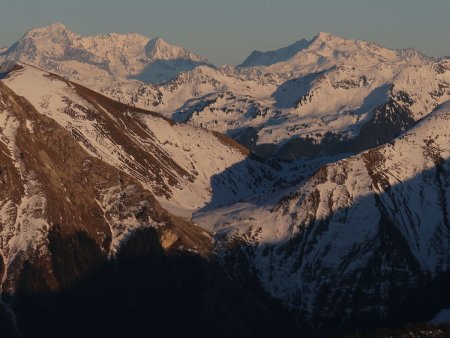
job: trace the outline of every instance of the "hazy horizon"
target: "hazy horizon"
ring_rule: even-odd
[[[317,0],[313,2],[300,2],[292,0],[281,0],[275,3],[268,0],[225,1],[213,0],[198,0],[184,1],[172,0],[145,2],[141,0],[94,0],[90,1],[48,0],[37,1],[25,0],[0,0],[0,4],[7,9],[0,12],[0,47],[9,47],[30,29],[49,25],[55,22],[61,22],[78,35],[93,35],[109,33],[126,33],[137,32],[150,38],[161,37],[169,43],[182,46],[207,58],[216,65],[241,63],[254,50],[271,50],[284,47],[304,38],[310,39],[322,30],[350,39],[361,39],[377,42],[388,48],[415,48],[430,56],[450,56],[450,24],[446,17],[450,10],[450,2],[435,0],[423,2],[417,0],[377,1],[342,0],[338,3],[328,0]]]

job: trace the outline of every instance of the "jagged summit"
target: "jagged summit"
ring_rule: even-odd
[[[149,41],[145,48],[148,57],[154,60],[173,60],[180,59],[189,60],[208,63],[208,60],[206,58],[190,52],[183,48],[178,46],[172,45],[168,43],[160,37],[157,37]]]
[[[31,35],[39,33],[51,32],[64,31],[69,31],[69,29],[67,26],[60,22],[55,22],[49,25],[35,28],[30,29],[25,35]]]
[[[62,23],[57,22],[47,26],[32,29],[25,33],[23,37],[16,44],[21,45],[32,43],[43,51],[49,52],[49,50],[52,44],[60,45],[61,49],[76,48],[80,48],[91,49],[95,46],[99,49],[100,45],[104,49],[111,49],[111,46],[107,47],[107,44],[111,45],[116,44],[118,48],[121,45],[145,45],[150,39],[138,33],[121,34],[117,33],[100,34],[93,36],[82,36],[75,33]],[[96,54],[101,54],[102,50],[98,50]]]
[[[321,40],[327,40],[335,38],[339,38],[339,37],[331,33],[327,32],[320,32],[316,34],[316,36],[310,41]]]
[[[62,23],[55,23],[48,26],[30,30],[16,43],[7,50],[0,61],[10,63],[22,61],[71,78],[80,80],[84,79],[103,78],[108,82],[112,78],[137,78],[145,82],[155,82],[166,81],[176,76],[179,72],[189,70],[200,64],[209,64],[207,59],[188,51],[182,47],[171,45],[160,38],[150,39],[138,33],[122,34],[112,33],[93,36],[81,36],[74,33]]]
[[[158,37],[151,39],[148,43],[146,47],[147,52],[149,53],[153,51],[168,49],[170,48],[170,47],[166,41],[159,37]]]

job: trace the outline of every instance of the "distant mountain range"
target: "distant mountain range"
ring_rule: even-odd
[[[0,268],[1,284],[0,320],[5,334],[29,337],[60,337],[62,330],[67,337],[140,336],[142,332],[187,337],[332,337],[354,331],[427,322],[450,307],[450,138],[450,59],[428,57],[415,50],[391,50],[370,42],[345,39],[326,32],[275,51],[253,53],[240,65],[215,67],[207,59],[159,39],[149,39],[138,34],[80,37],[61,24],[55,24],[30,31],[14,45],[0,52]],[[449,331],[426,327],[431,336]]]
[[[5,64],[24,62],[58,74],[89,87],[121,102],[145,109],[150,109],[181,122],[189,122],[231,136],[263,157],[274,156],[284,159],[293,159],[308,155],[311,151],[326,154],[353,153],[386,142],[449,98],[448,60],[428,57],[415,50],[390,50],[371,42],[344,39],[329,33],[320,33],[311,40],[302,40],[288,47],[269,52],[253,52],[240,66],[216,68],[208,63],[207,59],[191,53],[180,47],[172,46],[160,39],[149,39],[137,34],[124,35],[112,34],[93,37],[78,37],[60,23],[48,27],[32,30],[0,56]],[[389,116],[392,109],[402,113],[394,120]],[[369,133],[379,132],[376,128],[384,130],[376,136]]]
[[[8,63],[23,62],[29,63],[50,71],[56,72],[65,76],[73,76],[81,78],[133,78],[152,83],[166,81],[183,71],[188,71],[201,64],[208,64],[208,60],[180,47],[170,45],[160,38],[150,39],[139,34],[111,34],[88,37],[82,37],[72,32],[61,23],[56,23],[46,27],[30,30],[16,43],[4,52],[3,60]]]

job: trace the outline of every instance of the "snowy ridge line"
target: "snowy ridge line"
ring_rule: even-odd
[[[170,45],[160,38],[150,39],[136,33],[120,35],[115,33],[90,37],[83,37],[75,34],[62,24],[56,23],[47,27],[34,29],[26,33],[18,42],[2,53],[0,60],[6,63],[13,63],[19,61],[31,61],[38,66],[44,66],[50,71],[54,71],[86,80],[92,78],[113,80],[117,78],[136,78],[152,82],[161,82],[169,79],[181,71],[191,69],[197,65],[209,63],[207,59],[177,46]]]
[[[34,67],[25,66],[24,70],[13,71],[3,82],[31,102],[41,114],[51,118],[74,135],[82,146],[92,155],[114,166],[124,169],[132,176],[136,178],[146,187],[152,190],[159,199],[174,202],[183,208],[194,210],[204,206],[211,198],[211,177],[247,159],[245,149],[227,138],[198,127],[175,124],[166,118],[150,112],[116,103],[79,85],[60,78],[51,76]],[[204,158],[203,154],[212,151],[215,155],[212,164]],[[38,86],[46,89],[38,93],[33,89]],[[239,194],[231,194],[226,198],[237,199]],[[245,190],[250,194],[251,189],[240,187]],[[249,176],[247,172],[242,178]]]
[[[114,73],[114,79],[102,75],[103,68],[99,63],[100,73],[90,68],[88,75],[97,74],[96,79],[82,77],[79,72],[93,64],[75,54],[72,61],[67,61],[67,65],[54,68],[53,64],[63,62],[56,56],[73,47],[71,33],[60,23],[28,34],[39,49],[48,53],[48,63],[27,61],[25,50],[10,59],[34,64],[46,70],[58,74],[126,104],[158,112],[177,121],[190,123],[231,136],[264,158],[272,155],[289,160],[310,156],[309,152],[297,150],[308,146],[325,155],[336,155],[340,153],[354,153],[377,145],[375,135],[366,135],[374,124],[387,124],[382,129],[391,131],[391,135],[386,135],[381,143],[387,142],[410,125],[433,110],[436,106],[450,98],[450,68],[448,60],[428,57],[415,50],[391,50],[371,42],[345,39],[329,33],[320,33],[311,40],[302,40],[286,48],[267,53],[256,53],[254,67],[236,67],[226,66],[218,68],[203,64],[174,73],[172,78],[157,85],[147,83]],[[52,48],[38,38],[47,34],[55,37]],[[130,37],[129,48],[141,48],[134,38]],[[257,57],[274,59],[257,66]],[[93,44],[92,53],[97,47],[100,55],[105,47],[102,41],[96,48]],[[160,45],[165,48],[163,41],[155,40],[151,45]],[[75,69],[73,73],[67,71],[66,67]],[[119,44],[129,39],[125,36]]]

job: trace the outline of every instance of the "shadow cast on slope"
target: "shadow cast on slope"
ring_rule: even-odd
[[[384,84],[379,87],[374,89],[370,94],[365,97],[363,102],[360,108],[356,109],[354,112],[355,115],[360,115],[364,113],[368,112],[380,106],[380,103],[384,104],[389,101],[389,93],[391,89],[391,85],[387,84]]]
[[[450,161],[431,154],[435,166],[391,187],[383,172],[376,171],[380,158],[376,148],[367,153],[365,160],[368,172],[372,179],[374,187],[383,190],[363,197],[349,207],[333,211],[327,219],[317,220],[314,215],[311,222],[302,226],[302,230],[286,243],[273,243],[261,247],[246,240],[233,237],[228,244],[228,254],[223,260],[224,268],[232,278],[244,286],[248,281],[259,280],[257,260],[264,259],[278,263],[269,269],[277,269],[281,263],[273,257],[282,257],[281,261],[294,259],[292,275],[301,268],[301,278],[315,288],[315,313],[309,313],[301,310],[303,297],[300,291],[292,296],[290,302],[304,337],[333,337],[359,329],[370,330],[381,327],[401,327],[408,323],[428,322],[442,309],[450,307],[450,252],[447,247],[450,242],[450,192]],[[332,252],[334,244],[326,240],[325,234],[336,228],[353,237],[359,227],[366,227],[365,222],[350,224],[352,211],[367,204],[372,208],[363,208],[367,222],[378,214],[374,237],[361,244],[356,237],[353,246],[337,265],[335,271],[328,270],[315,250],[325,247],[325,252]],[[433,273],[423,270],[424,262],[418,259],[416,242],[423,239],[408,234],[417,234],[418,229],[436,228],[432,242],[417,245],[430,245],[429,254],[439,258],[438,269]],[[403,196],[422,196],[421,206],[432,202],[418,224],[419,211],[411,200]],[[293,194],[279,201],[279,208],[291,201],[300,200],[300,195]],[[313,176],[324,183],[327,179],[326,166]],[[213,190],[213,208],[218,206],[222,192]],[[356,268],[352,265],[366,255],[370,256],[365,265]],[[427,213],[441,216],[438,223],[426,217]],[[317,209],[319,201],[313,193],[311,202]],[[227,178],[232,168],[218,176]],[[394,217],[403,210],[401,221]],[[418,187],[427,187],[430,191],[421,192]],[[212,187],[219,178],[212,177]]]
[[[199,66],[206,65],[210,65],[204,62],[197,62],[189,60],[157,60],[146,67],[142,72],[135,76],[131,77],[132,78],[141,81],[145,83],[157,84],[166,82],[176,77],[179,73],[189,71]]]
[[[343,139],[341,133],[328,132],[324,134],[321,143],[317,143],[311,138],[296,137],[292,138],[277,149],[273,156],[280,159],[289,161],[303,157],[309,157],[320,154],[327,155],[350,153],[354,154],[391,142],[397,137],[414,126],[416,122],[410,109],[400,104],[393,99],[383,105],[374,109],[371,119],[361,127],[358,136],[352,139]],[[386,88],[380,87],[380,92]]]
[[[10,73],[16,71],[23,69],[23,67],[17,64],[15,64],[11,67],[12,66],[5,65],[1,64],[3,65],[0,65],[0,80],[7,78]]]
[[[272,65],[276,63],[287,61],[293,57],[298,53],[309,46],[312,42],[307,40],[302,39],[289,46],[273,51],[264,52],[258,51],[253,51],[247,59],[241,64],[237,66],[241,68],[261,66],[268,66]]]
[[[212,176],[210,181],[211,191],[211,201],[199,211],[204,212],[243,201],[266,191],[269,182],[275,181],[273,174],[273,169],[268,162],[264,162],[261,158],[251,152],[245,159],[229,167],[219,174]]]
[[[155,230],[151,228],[137,231],[123,246],[115,259],[108,260],[94,241],[84,231],[68,236],[53,230],[48,237],[52,260],[52,268],[59,286],[57,291],[50,288],[47,272],[34,263],[25,262],[16,294],[5,297],[16,315],[18,329],[22,333],[16,337],[77,337],[223,337],[293,337],[297,330],[295,323],[285,310],[267,297],[260,297],[254,288],[253,294],[245,291],[228,277],[214,260],[206,259],[192,253],[179,251],[165,252],[162,248]],[[7,330],[7,326],[1,326],[2,338]],[[0,311],[0,320],[8,317]]]
[[[49,236],[49,248],[52,260],[50,264],[59,289],[52,288],[55,282],[48,279],[47,267],[27,261],[21,271],[16,295],[2,295],[14,311],[22,337],[268,337],[331,337],[358,329],[370,329],[383,326],[400,326],[408,322],[428,321],[443,308],[450,308],[450,272],[446,270],[432,276],[421,270],[402,231],[386,210],[383,202],[397,186],[386,187],[384,193],[367,196],[362,199],[374,199],[381,215],[376,236],[368,246],[373,251],[369,262],[356,274],[344,275],[349,265],[362,254],[364,246],[357,248],[343,260],[335,274],[327,275],[319,260],[311,262],[302,278],[317,279],[315,273],[321,274],[325,281],[317,290],[317,313],[294,312],[296,319],[265,293],[259,281],[254,260],[257,248],[246,242],[235,243],[221,263],[187,252],[167,252],[162,249],[155,229],[139,230],[123,245],[115,260],[108,260],[95,241],[84,232],[77,232],[71,235],[61,234],[56,226]],[[321,236],[338,223],[346,224],[342,217],[348,214],[348,210],[336,210],[329,218],[308,224],[303,232],[284,245],[274,244],[265,254],[295,257],[299,268],[315,245],[321,245]],[[447,214],[449,202],[445,194],[448,188],[448,162],[436,162],[436,167],[402,184],[416,185],[422,175],[429,181],[433,179],[441,205],[440,212]],[[13,327],[6,311],[2,311],[0,306],[0,322],[3,334]],[[347,308],[354,309],[354,314],[342,321]],[[383,184],[382,178],[373,174],[379,184]],[[381,317],[378,307],[387,309]],[[363,291],[370,289],[376,290],[372,295]],[[297,198],[291,195],[285,202]],[[301,293],[295,298],[301,302]]]
[[[410,107],[413,101],[407,93],[401,92],[395,94],[391,92],[392,99],[389,99],[389,91],[393,91],[391,85],[385,84],[373,90],[365,99],[360,108],[348,113],[366,119],[364,120],[357,136],[350,136],[346,133],[330,131],[320,136],[322,141],[317,142],[314,137],[293,136],[285,142],[279,145],[269,144],[252,144],[251,150],[263,157],[274,157],[281,160],[288,161],[320,155],[354,154],[390,142],[398,136],[413,126],[416,122]],[[311,83],[321,76],[323,72],[319,72],[305,77],[287,81],[273,94],[278,106],[282,108],[291,108],[299,101],[296,91],[301,88],[300,92],[306,94]],[[284,118],[269,120],[268,125],[282,123]],[[369,112],[367,116],[362,115]]]
[[[303,77],[291,79],[281,84],[272,95],[275,100],[275,108],[294,108],[299,99],[308,93],[311,88],[312,84],[320,77],[334,67],[318,72],[309,74]]]

